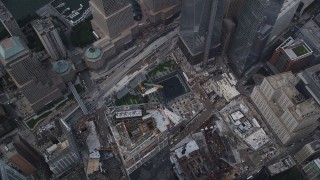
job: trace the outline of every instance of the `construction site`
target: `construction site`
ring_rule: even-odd
[[[110,107],[105,111],[106,119],[108,125],[114,138],[120,156],[128,175],[131,173],[151,158],[169,144],[169,131],[179,124],[184,120],[179,116],[159,104],[154,103],[150,104]]]
[[[230,163],[230,159],[235,159],[230,153],[230,146],[224,137],[220,135],[219,130],[215,124],[215,121],[212,119],[205,123],[198,129],[196,133],[191,134],[179,142],[174,146],[170,150],[170,160],[174,167],[173,168],[179,180],[186,179],[234,179],[240,174],[240,170],[239,166],[235,165],[234,163]]]
[[[99,117],[92,116],[83,120],[79,125],[77,130],[80,137],[79,139],[82,139],[82,143],[83,147],[81,152],[85,166],[85,171],[87,176],[91,179],[99,179],[107,176],[113,179],[120,179],[123,175],[121,167],[121,161],[117,153],[117,147],[112,146],[107,142],[103,142],[105,141],[104,136],[97,127],[97,121]]]

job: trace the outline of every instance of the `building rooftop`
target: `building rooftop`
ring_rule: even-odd
[[[35,30],[40,33],[44,33],[52,31],[52,30],[54,27],[53,23],[51,22],[49,18],[45,18],[47,19],[38,19],[33,21],[32,24]]]
[[[89,134],[86,139],[86,143],[88,147],[89,153],[89,158],[98,159],[100,158],[100,154],[98,150],[99,148],[100,150],[101,146],[98,135],[96,129],[96,127],[93,121],[88,121],[85,123],[88,130],[89,130]]]
[[[13,18],[13,16],[11,14],[1,1],[0,2],[0,20],[3,21],[9,20]]]
[[[302,80],[306,89],[312,96],[315,100],[320,106],[320,64],[315,66],[314,66],[305,70],[302,72],[297,74],[297,77]]]
[[[261,127],[257,120],[258,114],[252,109],[248,106],[253,107],[246,100],[241,97],[237,97],[239,98],[233,100],[220,111],[219,111],[223,118],[227,123],[228,125],[238,137],[242,139],[249,145],[251,149],[256,150],[262,147],[270,141],[269,137]]]
[[[292,9],[292,7],[299,3],[301,1],[299,0],[285,0],[285,1],[280,11],[279,16],[281,16],[287,12]]]
[[[25,48],[21,42],[21,40],[17,37],[11,37],[6,39],[5,39],[0,42],[0,54],[3,59],[6,60],[13,56],[14,56],[25,50]]]
[[[52,69],[53,71],[59,74],[62,74],[66,72],[66,70],[67,72],[70,66],[70,63],[68,61],[64,60],[60,60],[58,61],[57,61],[53,64]]]
[[[102,52],[100,48],[92,47],[88,48],[85,52],[85,55],[88,59],[95,60],[97,59],[101,56]]]
[[[136,117],[141,117],[142,115],[142,110],[129,110],[127,111],[122,111],[116,112],[116,118],[121,118]]]
[[[277,162],[269,166],[268,167],[269,173],[270,171],[271,176],[278,174],[287,170],[293,167],[294,165],[295,167],[295,163],[292,157],[290,156],[286,156],[288,157],[284,158]]]
[[[232,78],[233,74],[232,76],[225,73],[220,76],[222,77],[217,78],[207,82],[212,87],[215,92],[216,93],[221,97],[223,96],[228,102],[240,95],[235,86],[237,82]]]
[[[257,130],[257,131],[253,133],[249,136],[244,139],[247,144],[249,145],[255,150],[259,149],[261,147],[270,141],[270,139],[267,135],[263,129],[261,129]]]
[[[284,51],[291,60],[298,60],[305,57],[310,56],[313,52],[309,46],[301,39],[298,39],[300,38],[294,40],[292,37],[290,37],[280,45],[277,49],[278,52],[280,49]]]
[[[296,84],[297,80],[297,78],[293,75],[291,71],[287,72],[275,75],[269,76],[263,79],[266,80],[269,82],[273,89],[279,89],[279,88],[287,86],[288,87],[292,87]]]
[[[179,159],[183,157],[185,157],[189,158],[192,152],[199,150],[199,148],[196,142],[196,141],[193,140],[189,142],[183,146],[175,150],[175,152],[177,156]]]
[[[310,21],[306,22],[302,28],[299,29],[301,30],[297,32],[297,36],[303,39],[312,47],[313,51],[316,55],[320,55],[320,27],[312,20],[308,20]]]

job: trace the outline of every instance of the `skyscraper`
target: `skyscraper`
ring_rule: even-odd
[[[93,48],[102,50],[99,54],[100,58],[95,63],[96,67],[93,69],[98,69],[103,68],[106,63],[107,63],[109,58],[113,57],[123,50],[130,47],[132,44],[133,37],[138,33],[138,22],[135,22],[133,18],[133,10],[131,5],[128,0],[90,0],[89,2],[91,10],[93,17],[91,24],[95,33],[97,33],[100,39],[93,43]],[[92,50],[92,46],[88,49]]]
[[[197,64],[201,62],[207,63],[208,58],[212,57],[218,53],[218,49],[220,45],[220,41],[221,31],[223,16],[223,0],[186,0],[182,2],[181,17],[180,21],[179,44],[180,48],[191,64]]]
[[[4,26],[11,36],[16,36],[22,39],[23,39],[24,42],[27,43],[27,40],[25,36],[22,32],[16,21],[13,17],[11,13],[9,11],[4,5],[1,0],[0,2],[0,20],[1,22]]]
[[[32,22],[33,27],[35,30],[42,43],[46,50],[54,61],[56,61],[66,57],[66,50],[59,35],[52,22],[48,18],[46,19],[39,19]]]
[[[18,37],[12,37],[4,40],[0,42],[0,60],[18,88],[21,90],[22,94],[26,97],[34,111],[38,112],[38,111],[42,110],[45,106],[53,101],[58,100],[62,95],[61,91],[55,84],[55,82],[50,79],[38,60],[34,57],[32,55],[29,49],[22,43]]]
[[[99,34],[100,37],[108,36],[111,40],[118,36],[124,31],[134,25],[134,22],[131,5],[128,0],[90,0],[90,5],[93,17],[93,20],[91,21],[94,31]]]
[[[25,175],[29,175],[33,173],[41,166],[40,161],[41,163],[41,158],[40,154],[35,151],[26,140],[24,140],[20,135],[16,135],[18,136],[15,136],[12,142],[8,144],[4,145],[2,145],[1,150],[2,152],[5,156],[8,161],[15,167],[22,171]]]
[[[290,71],[288,72],[267,77],[262,81],[261,85],[255,86],[250,96],[253,101],[264,117],[266,122],[274,132],[274,133],[284,145],[288,145],[305,137],[318,127],[318,120],[320,117],[320,107],[312,98],[306,99],[295,87],[298,81],[298,79]]]
[[[297,76],[299,79],[299,81],[296,87],[304,96],[308,98],[313,98],[320,106],[320,64],[317,65],[309,68],[308,68],[301,72],[297,74]]]
[[[285,0],[285,1],[282,7],[275,23],[272,31],[269,38],[268,43],[280,35],[290,24],[295,14],[297,9],[300,2],[300,0]]]
[[[143,0],[143,1],[146,6],[148,10],[147,13],[148,11],[149,18],[152,23],[156,23],[160,21],[165,21],[170,19],[180,12],[181,4],[182,3],[178,0],[160,0],[162,1],[156,0]]]
[[[241,75],[250,68],[253,64],[257,62],[262,52],[270,34],[273,26],[278,16],[279,12],[284,0],[245,0],[243,6],[241,10],[239,18],[237,21],[237,25],[236,30],[229,53],[229,60],[235,71],[237,75]]]
[[[18,171],[7,165],[1,160],[0,161],[0,179],[5,180],[26,180],[26,177],[20,173]]]

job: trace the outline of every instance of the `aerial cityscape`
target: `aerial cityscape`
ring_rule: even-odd
[[[320,0],[0,0],[0,91],[0,180],[320,180]]]

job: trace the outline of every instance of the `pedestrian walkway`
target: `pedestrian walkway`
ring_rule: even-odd
[[[74,96],[75,99],[79,105],[84,114],[84,115],[88,115],[89,114],[88,110],[84,104],[77,91],[74,86],[71,82],[68,82],[68,86]]]

